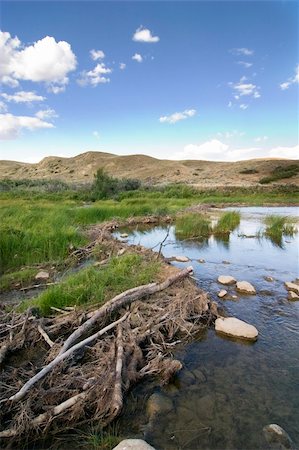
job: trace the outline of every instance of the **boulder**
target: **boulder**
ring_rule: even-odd
[[[236,283],[236,279],[235,278],[231,276],[226,276],[222,275],[218,277],[218,282],[225,285],[231,285]]]
[[[155,450],[154,448],[145,441],[140,439],[126,439],[122,441],[117,445],[117,446],[112,449],[114,450]]]
[[[146,408],[149,419],[151,420],[156,416],[160,414],[166,414],[172,410],[173,408],[173,403],[171,399],[165,395],[158,393],[153,393],[148,399]]]
[[[249,294],[256,294],[256,291],[253,285],[250,283],[246,281],[239,281],[238,283],[237,281],[236,287],[237,291],[242,293]]]
[[[175,257],[176,261],[181,262],[188,262],[189,260],[189,258],[185,256],[177,256]]]
[[[215,324],[215,330],[218,332],[226,334],[226,335],[238,338],[252,340],[256,340],[258,335],[258,330],[254,326],[247,323],[243,321],[233,317],[225,318],[221,317],[216,319]]]
[[[299,295],[292,291],[289,291],[288,294],[288,300],[295,301],[299,300]]]
[[[285,430],[278,425],[276,424],[271,424],[269,425],[268,425],[263,428],[263,432],[266,439],[271,448],[271,450],[295,450],[295,446],[292,440]]]
[[[219,298],[222,298],[226,296],[228,292],[226,292],[228,291],[223,289],[221,290],[220,290],[218,294],[217,294]]]
[[[299,294],[299,285],[295,283],[291,282],[285,282],[285,286],[288,291],[292,291],[296,293],[298,296]]]
[[[35,277],[36,280],[45,280],[49,279],[50,275],[48,272],[44,271],[41,271],[37,273]]]

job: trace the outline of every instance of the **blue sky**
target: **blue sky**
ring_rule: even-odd
[[[158,158],[181,159],[237,160],[259,157],[280,157],[299,158],[297,117],[298,109],[298,3],[290,1],[245,2],[239,1],[113,2],[84,1],[37,2],[1,2],[0,77],[1,82],[0,105],[0,159],[36,162],[48,155],[71,156],[91,150],[104,151],[119,154],[144,153]]]

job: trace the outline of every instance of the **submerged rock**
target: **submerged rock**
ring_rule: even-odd
[[[218,332],[226,334],[226,335],[238,338],[252,340],[256,340],[258,335],[258,330],[254,326],[247,323],[243,321],[233,317],[223,318],[225,317],[221,317],[216,319],[215,324],[215,330]]]
[[[185,256],[175,256],[176,261],[181,262],[188,262],[189,260],[189,258]]]
[[[299,300],[299,295],[292,291],[289,291],[288,294],[288,300],[294,301]]]
[[[203,259],[199,259],[198,262],[201,263],[205,263],[205,260]]]
[[[264,435],[267,441],[270,446],[271,450],[296,450],[293,441],[283,428],[276,424],[271,424],[264,427],[263,430]]]
[[[112,449],[114,450],[155,450],[154,448],[145,441],[140,439],[126,439],[122,441],[117,445],[117,446]]]
[[[299,284],[298,284],[291,282],[285,282],[285,286],[288,291],[292,291],[296,293],[298,296],[299,294]]]
[[[49,279],[50,275],[48,272],[44,271],[41,271],[37,273],[35,277],[36,280],[45,280]]]
[[[274,281],[274,278],[270,276],[266,276],[264,277],[265,281],[272,282]]]
[[[222,298],[226,296],[228,292],[228,291],[223,289],[221,290],[220,290],[218,294],[217,294],[219,298]]]
[[[146,406],[148,416],[151,421],[156,415],[162,414],[166,414],[172,410],[173,408],[173,403],[171,399],[165,395],[158,393],[153,393],[149,398],[147,402],[147,408]]]
[[[250,283],[246,281],[239,281],[238,283],[237,281],[236,287],[237,291],[242,293],[251,294],[256,294],[256,291],[253,285]]]
[[[221,262],[224,264],[230,264],[230,261],[224,260]]]
[[[218,277],[218,282],[225,285],[231,285],[236,283],[236,279],[235,278],[231,276],[226,276],[222,275]]]

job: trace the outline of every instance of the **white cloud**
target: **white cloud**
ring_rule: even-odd
[[[143,58],[140,54],[136,53],[132,56],[132,60],[134,60],[140,63],[143,61]]]
[[[254,50],[246,48],[242,47],[244,48],[234,48],[230,50],[230,53],[237,56],[241,55],[246,56],[252,56],[254,54]]]
[[[247,62],[243,61],[239,61],[236,63],[244,67],[245,68],[249,68],[254,64]]]
[[[119,66],[120,69],[123,70],[126,68],[126,64],[124,63],[120,63]]]
[[[233,105],[231,101],[229,101],[227,106],[228,106],[230,109]]]
[[[237,95],[241,97],[244,96],[253,96],[257,99],[256,95],[260,96],[257,86],[252,83],[244,83],[240,81],[240,82],[237,83],[233,85],[233,89],[237,92]]]
[[[2,93],[1,95],[5,100],[9,102],[22,103],[30,103],[38,101],[41,102],[45,100],[45,97],[38,95],[34,92],[30,91],[20,91],[15,93],[10,95],[11,94]]]
[[[285,90],[287,89],[293,84],[299,83],[299,63],[295,69],[295,73],[294,77],[289,78],[287,81],[280,84],[280,88],[283,90]]]
[[[196,114],[196,110],[194,109],[189,109],[191,110],[186,110],[182,112],[177,112],[172,114],[168,116],[163,116],[159,118],[160,123],[166,123],[173,124],[179,121],[192,117]]]
[[[245,110],[250,106],[247,104],[240,104],[240,109]]]
[[[263,142],[267,140],[268,140],[268,136],[259,136],[261,137],[257,137],[253,140],[256,142]]]
[[[187,144],[182,151],[176,153],[172,159],[181,160],[188,159],[199,160],[222,161],[232,161],[245,160],[259,158],[281,158],[298,159],[299,151],[299,145],[292,147],[277,147],[273,149],[264,149],[260,147],[238,148],[234,148],[216,139],[211,140],[200,144]]]
[[[50,120],[58,117],[58,116],[54,109],[49,108],[45,110],[41,110],[36,113],[35,116],[41,120],[45,120],[46,119]]]
[[[7,105],[5,104],[6,103],[0,100],[0,113],[2,112],[6,112],[7,110]]]
[[[105,58],[105,53],[101,50],[96,50],[92,49],[90,52],[90,56],[94,61],[98,61],[97,60]]]
[[[217,133],[217,136],[227,138],[225,139],[229,139],[235,137],[240,137],[245,135],[245,133],[237,130],[233,130],[231,131],[221,132]]]
[[[141,26],[136,30],[136,31],[133,36],[132,40],[138,42],[151,43],[155,43],[159,42],[160,38],[157,36],[153,36],[151,31],[148,29]]]
[[[102,84],[109,83],[111,79],[103,75],[111,74],[112,70],[112,69],[108,68],[104,63],[98,63],[93,70],[87,71],[85,71],[81,73],[81,77],[78,81],[78,84],[82,86],[90,85],[94,87],[98,85],[98,84]]]
[[[53,128],[54,126],[53,124],[42,120],[36,117],[24,116],[15,116],[11,114],[0,114],[0,140],[8,140],[17,138],[23,129],[33,131],[38,129],[47,128]]]
[[[65,91],[65,86],[63,86],[49,85],[47,91],[48,89],[48,92],[52,93],[57,94],[61,93]]]
[[[74,70],[77,64],[76,57],[71,48],[70,43],[63,41],[56,42],[53,37],[47,36],[31,45],[27,46],[22,45],[20,40],[16,37],[12,38],[10,33],[0,31],[0,81],[12,87],[17,87],[19,80],[26,80],[36,82],[44,82],[50,85],[60,85],[65,86],[68,82],[68,73]]]

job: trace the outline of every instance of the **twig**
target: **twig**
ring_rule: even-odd
[[[54,343],[50,338],[43,328],[42,329],[41,325],[38,325],[38,330],[41,335],[51,348],[53,347]]]

